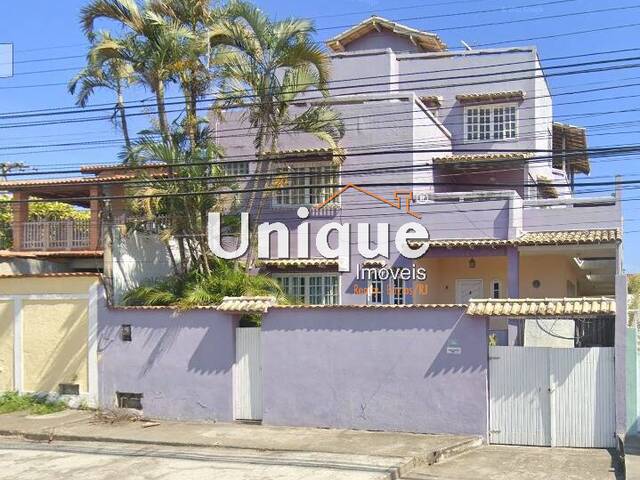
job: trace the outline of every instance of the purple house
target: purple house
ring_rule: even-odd
[[[129,394],[142,401],[146,414],[165,417],[230,420],[260,420],[266,424],[472,434],[494,443],[609,448],[627,431],[625,388],[626,278],[622,273],[622,216],[620,190],[603,197],[574,196],[574,179],[590,170],[585,129],[554,122],[552,100],[535,47],[452,51],[436,36],[374,16],[329,41],[333,68],[328,99],[302,98],[296,109],[322,100],[341,113],[346,132],[338,152],[303,134],[281,138],[277,151],[258,158],[238,111],[227,112],[222,122],[212,117],[217,139],[226,149],[229,175],[253,174],[258,160],[269,159],[280,187],[264,197],[261,219],[271,240],[257,262],[261,271],[277,278],[296,305],[278,305],[269,297],[226,298],[219,306],[186,313],[160,308],[111,309],[102,304],[98,317],[100,349],[100,402],[106,406]],[[398,245],[394,239],[407,223],[418,223],[428,234]],[[262,314],[261,328],[240,328],[245,313]],[[340,233],[350,235],[345,248],[338,250]],[[367,252],[356,241],[368,232]],[[122,250],[114,240],[114,263]],[[421,254],[406,256],[405,247]],[[121,340],[124,325],[128,340]]]
[[[396,416],[367,423],[342,402],[352,394],[354,371],[371,380],[376,376],[359,365],[352,352],[359,351],[361,360],[383,371],[395,352],[414,349],[403,340],[421,338],[439,353],[437,375],[428,367],[425,380],[448,378],[443,384],[412,382],[410,390],[442,414],[445,403],[454,409],[440,418],[457,431],[487,431],[490,442],[544,445],[613,446],[615,433],[626,432],[624,381],[626,281],[622,271],[622,216],[620,188],[600,197],[574,196],[576,176],[590,173],[586,129],[553,121],[553,100],[535,47],[450,51],[438,36],[373,16],[327,42],[333,63],[329,98],[319,100],[310,95],[295,106],[300,109],[320,101],[341,112],[346,132],[338,152],[303,134],[281,138],[277,151],[266,156],[287,188],[266,195],[260,221],[270,223],[269,252],[259,260],[260,269],[278,279],[286,292],[305,307],[281,307],[259,299],[230,299],[223,309],[229,313],[263,312],[261,361],[264,369],[264,420],[272,423],[408,429]],[[230,157],[257,159],[239,112],[230,112],[216,126],[216,137]],[[408,246],[417,250],[428,243],[428,250],[416,259],[401,255],[393,237],[409,221],[425,226],[429,237],[414,239]],[[355,245],[360,223],[368,226],[371,251],[389,245],[388,255],[363,254]],[[340,268],[337,225],[349,224],[349,269]],[[258,162],[233,162],[228,165],[230,174],[245,175],[254,172]],[[336,248],[335,258],[322,254],[316,239],[325,232],[333,224],[326,247]],[[433,346],[434,333],[423,333],[446,318],[452,322],[443,327],[446,335]],[[442,431],[447,429],[427,418],[417,431]],[[578,415],[569,414],[575,401],[593,406]],[[318,386],[326,384],[346,397],[334,398]],[[459,425],[457,415],[473,417],[479,424]],[[309,244],[299,242],[299,229],[308,228]],[[336,410],[320,411],[317,400],[330,402]],[[375,229],[388,223],[389,238]],[[387,338],[389,329],[398,329],[400,337]],[[400,400],[391,393],[386,408]],[[226,134],[239,128],[245,135]]]
[[[291,233],[288,258],[277,258],[279,236],[272,233],[269,258],[262,258],[261,268],[279,279],[288,294],[306,304],[467,304],[469,299],[548,298],[614,296],[616,275],[621,273],[622,216],[619,193],[597,198],[573,197],[575,177],[590,172],[585,129],[554,122],[552,100],[535,47],[452,51],[436,36],[374,16],[330,40],[332,75],[329,99],[323,100],[341,113],[346,129],[341,152],[332,152],[316,140],[300,135],[281,139],[278,153],[269,154],[272,167],[282,172],[279,182],[291,188],[268,195],[260,220],[285,224]],[[351,243],[355,244],[357,223],[389,223],[391,233],[389,258],[365,258],[351,245],[351,271],[338,273],[337,262],[321,257],[313,240],[320,229],[330,221],[351,225]],[[412,261],[400,256],[393,242],[393,232],[409,220],[421,223],[429,231],[430,245],[426,254]],[[256,155],[246,137],[224,133],[242,126],[235,111],[217,126],[217,138],[231,157]],[[427,270],[426,280],[358,278],[358,268],[368,264],[391,269],[416,265]],[[300,252],[293,234],[303,222],[309,224],[311,241],[307,252]],[[229,171],[235,174],[253,173],[257,162],[237,163],[229,163]],[[309,219],[299,219],[296,211],[302,206],[311,210]],[[503,321],[494,323],[492,330],[507,330]],[[339,191],[338,185],[360,186]],[[376,244],[375,231],[370,234],[371,244]]]

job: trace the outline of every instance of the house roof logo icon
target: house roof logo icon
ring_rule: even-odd
[[[366,189],[352,183],[349,183],[343,187],[323,202],[317,205],[316,208],[320,209],[329,204],[348,190],[354,189],[379,201],[389,206],[397,209],[417,219],[421,219],[422,218],[421,214],[411,210],[411,204],[413,197],[413,193],[410,191],[398,191],[394,192],[394,200],[389,200]]]

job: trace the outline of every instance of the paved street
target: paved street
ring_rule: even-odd
[[[392,468],[403,463],[402,458],[306,452],[280,452],[238,449],[142,446],[112,443],[76,442],[55,442],[51,444],[4,439],[0,439],[0,479],[25,480],[58,480],[63,477],[78,480],[199,480],[204,479],[227,480],[326,480],[376,480],[393,478]],[[612,456],[605,450],[566,449],[491,446],[477,449],[435,465],[420,467],[402,476],[403,480],[597,480],[619,480],[612,466]]]
[[[389,468],[402,461],[397,458],[373,457],[357,455],[343,455],[323,453],[303,453],[273,452],[237,449],[174,448],[106,443],[94,443],[56,442],[51,444],[6,440],[0,440],[0,479],[23,480],[58,480],[62,478],[72,478],[76,480],[201,480],[205,479],[226,480],[300,480],[373,480],[389,478]]]
[[[436,465],[418,468],[403,478],[403,480],[567,480],[611,480],[622,479],[621,474],[617,476],[613,467],[611,454],[606,450],[500,446],[485,446]]]

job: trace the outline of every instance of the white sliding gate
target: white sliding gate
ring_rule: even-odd
[[[490,429],[490,443],[503,444],[603,448],[614,447],[615,417],[614,348],[568,348],[506,347],[489,347]]]
[[[236,360],[233,371],[233,387],[234,419],[239,420],[262,420],[262,362],[260,328],[236,328]]]

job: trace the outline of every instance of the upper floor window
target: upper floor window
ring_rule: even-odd
[[[278,172],[282,174],[276,181],[277,186],[285,187],[276,191],[274,197],[274,204],[280,206],[290,206],[315,205],[323,202],[336,192],[339,181],[339,172],[338,168],[332,165],[316,165],[312,166],[289,166],[278,169]]]
[[[294,301],[304,304],[313,304],[317,305],[334,304],[339,304],[339,275],[294,274],[290,275],[278,275],[274,277],[280,284],[284,292]]]
[[[248,175],[249,171],[249,163],[244,161],[232,161],[223,163],[223,170],[225,174],[231,176],[235,176]]]
[[[465,108],[465,141],[483,141],[513,139],[517,138],[517,106],[514,104],[502,104],[500,105],[470,106]]]

